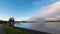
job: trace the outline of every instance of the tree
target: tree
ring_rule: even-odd
[[[14,22],[14,17],[10,17],[9,20],[9,22]]]
[[[14,17],[10,17],[9,20],[9,25],[12,26],[13,26],[15,20]]]

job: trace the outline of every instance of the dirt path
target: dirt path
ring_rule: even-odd
[[[5,34],[4,30],[2,26],[2,24],[0,24],[0,34]]]

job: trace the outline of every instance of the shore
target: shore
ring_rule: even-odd
[[[49,34],[51,33],[41,32],[33,30],[26,29],[22,28],[14,27],[10,26],[12,27],[5,25],[3,26],[6,32],[6,33],[11,34]]]

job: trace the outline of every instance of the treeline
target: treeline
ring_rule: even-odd
[[[3,24],[4,21],[0,20],[0,24]]]
[[[7,23],[9,21],[6,21],[0,20],[0,24]]]

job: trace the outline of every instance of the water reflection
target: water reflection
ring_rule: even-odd
[[[16,27],[27,28],[31,28],[30,24],[28,23],[15,23],[14,26]]]
[[[21,23],[17,24],[19,23],[14,24],[14,26],[19,27],[30,29],[36,30],[39,31],[47,32],[51,33],[58,34],[60,33],[60,22],[49,22],[47,23]]]

